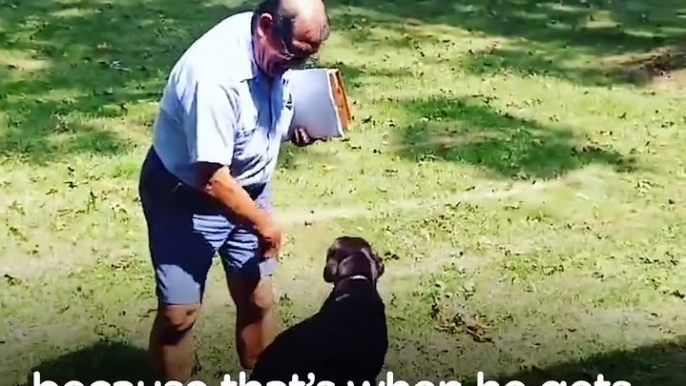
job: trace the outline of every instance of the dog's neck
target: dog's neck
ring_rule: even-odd
[[[349,283],[354,282],[366,282],[370,284],[375,284],[370,278],[364,275],[360,274],[356,274],[349,276],[345,277],[335,282],[334,286],[334,290],[338,289],[338,288],[342,289],[348,287]]]
[[[349,280],[361,280],[370,281],[370,279],[365,276],[360,274],[355,274],[357,275],[354,275],[344,278],[338,282],[339,284],[344,281]]]
[[[333,289],[332,294],[334,301],[339,301],[352,296],[356,288],[370,288],[375,289],[376,283],[369,278],[360,274],[352,275],[341,279],[336,282]]]

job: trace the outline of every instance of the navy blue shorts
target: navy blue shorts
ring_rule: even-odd
[[[184,184],[165,168],[152,147],[143,164],[139,184],[139,193],[148,231],[149,249],[156,277],[156,295],[163,304],[191,304],[201,302],[208,273],[215,255],[219,255],[227,275],[239,274],[243,278],[249,279],[270,276],[273,272],[276,260],[271,258],[265,259],[261,254],[257,235],[250,227],[232,223],[215,199]],[[271,213],[270,184],[244,188],[260,207]]]

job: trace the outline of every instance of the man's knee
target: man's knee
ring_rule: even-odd
[[[248,314],[254,317],[259,317],[268,313],[272,310],[274,303],[273,287],[271,277],[264,277],[260,279],[248,280],[245,279],[231,280],[230,287],[238,312],[242,314]]]
[[[197,319],[200,311],[200,304],[194,304],[190,305],[160,305],[157,312],[157,318],[156,322],[160,336],[164,341],[172,341],[180,339],[185,333],[191,330]]]
[[[273,288],[271,278],[262,278],[259,282],[249,300],[250,302],[250,307],[254,308],[258,312],[262,313],[266,313],[270,311],[273,307],[274,301]]]

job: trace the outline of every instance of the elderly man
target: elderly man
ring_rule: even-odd
[[[281,244],[281,232],[270,216],[270,185],[281,143],[289,140],[298,146],[312,144],[305,128],[291,128],[292,106],[285,71],[299,65],[316,52],[329,33],[326,11],[321,0],[266,0],[253,12],[240,13],[226,18],[193,43],[172,68],[155,123],[153,144],[143,164],[139,186],[139,193],[148,229],[149,247],[154,268],[159,306],[150,336],[150,354],[161,379],[189,382],[193,365],[193,343],[191,331],[199,312],[209,268],[216,252],[221,258],[231,296],[236,306],[236,346],[242,368],[252,369],[258,355],[274,339],[276,329],[272,306],[273,300],[271,276]]]

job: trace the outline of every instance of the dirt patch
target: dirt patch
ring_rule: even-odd
[[[669,88],[680,87],[684,87],[684,78],[683,74],[686,67],[686,43],[680,43],[680,44],[657,49],[643,55],[633,56],[631,58],[618,61],[615,66],[629,82],[636,84],[648,84],[653,83],[662,87],[668,86]]]
[[[33,73],[45,70],[50,67],[50,63],[48,61],[22,57],[0,57],[0,66],[6,67],[7,69],[12,70],[19,72],[26,73]]]
[[[659,90],[672,91],[686,91],[686,69],[682,69],[677,71],[673,71],[661,76],[654,78],[652,82],[654,87]]]

